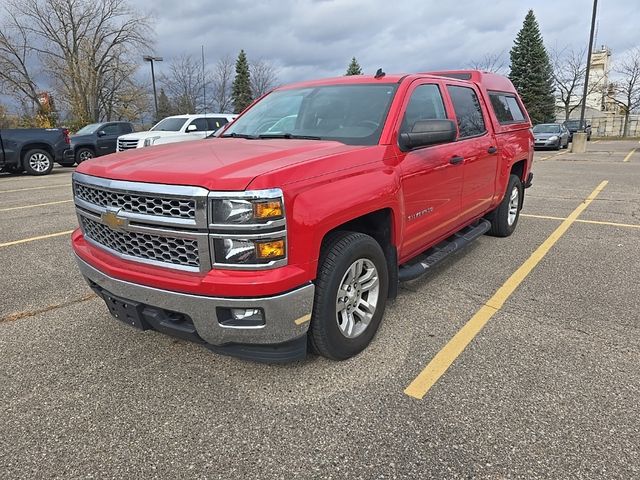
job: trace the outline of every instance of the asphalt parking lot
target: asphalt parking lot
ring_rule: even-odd
[[[636,141],[590,141],[588,153],[536,152],[534,187],[528,190],[518,229],[509,239],[484,237],[422,279],[403,285],[399,297],[388,306],[383,325],[372,345],[362,354],[341,364],[316,357],[290,365],[262,365],[213,354],[202,347],[152,332],[139,332],[112,319],[102,301],[93,296],[76,269],[69,244],[69,233],[76,225],[70,187],[72,169],[57,168],[47,177],[0,175],[0,478],[324,478],[640,478],[640,144]]]

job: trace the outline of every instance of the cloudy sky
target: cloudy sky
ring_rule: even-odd
[[[234,0],[226,2],[206,0],[136,0],[135,6],[153,16],[156,27],[155,53],[168,59],[184,53],[200,56],[200,45],[205,45],[206,63],[213,63],[225,53],[235,57],[242,47],[251,59],[265,59],[277,65],[280,81],[284,83],[304,79],[342,75],[352,56],[356,56],[366,73],[373,73],[381,66],[388,72],[409,72],[464,67],[487,54],[505,52],[506,56],[529,8],[533,9],[540,24],[545,43],[551,48],[562,48],[567,45],[579,48],[588,42],[592,1],[588,0],[398,0]],[[596,45],[606,44],[614,51],[614,58],[640,43],[640,10],[637,0],[600,0]]]

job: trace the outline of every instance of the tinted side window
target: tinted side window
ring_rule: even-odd
[[[208,118],[206,119],[208,127],[208,130],[217,130],[228,123],[227,119],[223,117],[211,117],[213,118]]]
[[[489,94],[492,106],[500,124],[505,124],[524,121],[525,119],[524,115],[515,97],[516,96],[495,92],[490,92]]]
[[[120,125],[120,130],[121,134],[133,133],[132,132],[133,130],[131,124],[125,123],[121,124]]]
[[[196,127],[196,131],[206,131],[207,129],[207,122],[205,118],[199,118],[194,120],[189,124],[191,125],[195,125]]]
[[[467,87],[451,86],[447,86],[448,90],[451,97],[456,115],[461,138],[469,137],[483,134],[486,130],[481,108],[476,94],[473,89]]]
[[[107,124],[109,125],[105,125],[102,129],[105,133],[107,135],[118,135],[120,134],[119,127],[117,124]]]
[[[412,94],[406,109],[404,117],[400,129],[400,133],[404,133],[411,132],[416,122],[424,120],[435,119],[447,119],[446,114],[441,94],[437,85],[431,84],[417,86]]]

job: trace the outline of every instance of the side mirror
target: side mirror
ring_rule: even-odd
[[[406,151],[440,143],[445,143],[455,141],[457,134],[457,130],[456,123],[451,120],[441,120],[425,120],[416,122],[413,127],[411,132],[400,134],[399,143],[401,150]]]
[[[197,126],[192,124],[187,127],[187,132],[193,132],[197,130]]]
[[[103,130],[101,130],[97,132],[97,136],[100,137],[106,136],[106,132]]]

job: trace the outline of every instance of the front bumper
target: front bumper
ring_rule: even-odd
[[[80,258],[76,256],[80,271],[93,289],[150,307],[155,307],[187,316],[192,322],[197,333],[196,338],[200,338],[215,350],[220,351],[220,347],[231,346],[237,350],[238,345],[273,345],[284,344],[296,340],[306,343],[305,335],[308,329],[314,299],[314,285],[310,283],[286,293],[265,297],[235,298],[202,296],[159,289],[129,282],[111,277],[96,269]],[[252,327],[222,326],[218,318],[218,308],[262,308],[266,324]],[[251,358],[251,355],[240,354],[231,347],[226,353]]]
[[[553,140],[554,141],[546,140],[540,140],[536,139],[534,143],[534,148],[555,148],[559,147],[561,143],[561,139]]]

